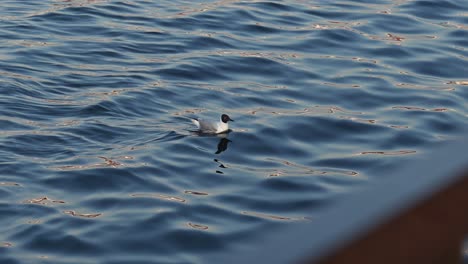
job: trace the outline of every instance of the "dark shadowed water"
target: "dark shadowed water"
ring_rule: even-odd
[[[254,246],[248,243],[253,236],[299,221],[312,221],[339,195],[371,180],[378,180],[380,172],[394,168],[424,152],[432,151],[431,145],[461,136],[468,116],[468,5],[465,0],[439,1],[200,1],[29,0],[1,0],[0,13],[0,263],[206,263],[213,253]],[[194,128],[188,117],[218,118],[219,113],[228,113],[235,121],[228,136],[201,136],[191,132]]]

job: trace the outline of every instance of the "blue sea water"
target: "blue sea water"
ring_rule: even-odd
[[[252,246],[249,239],[280,226],[313,220],[340,195],[379,177],[381,171],[391,170],[423,153],[432,151],[431,145],[462,136],[468,115],[468,6],[464,0],[425,1],[421,0],[375,1],[212,1],[23,0],[1,0],[0,12],[0,263],[206,263],[212,254]],[[218,118],[220,113],[228,113],[234,120],[231,133],[221,136],[201,136],[191,131],[195,129],[187,117]]]

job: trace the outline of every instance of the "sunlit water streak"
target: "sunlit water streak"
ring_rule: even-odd
[[[0,263],[206,263],[213,253],[249,246],[252,237],[278,226],[313,220],[340,195],[379,177],[381,171],[390,170],[433,150],[432,145],[461,136],[468,116],[468,77],[467,72],[468,8],[464,1],[308,1],[282,2],[254,1],[137,1],[87,0],[7,1],[0,4],[0,148]],[[219,136],[201,136],[192,132],[194,128],[187,117],[200,116],[218,119],[220,113],[228,113],[235,121],[230,134]]]

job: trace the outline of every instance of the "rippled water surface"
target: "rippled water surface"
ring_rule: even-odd
[[[226,252],[248,246],[251,237],[299,221],[312,221],[339,195],[378,177],[380,173],[431,150],[431,145],[461,136],[468,117],[468,6],[464,0],[442,1],[207,1],[21,0],[2,0],[0,7],[0,257],[1,263],[205,263],[216,252]],[[188,117],[218,118],[220,113],[228,113],[234,120],[231,133],[220,136],[201,136],[192,132],[194,128]]]

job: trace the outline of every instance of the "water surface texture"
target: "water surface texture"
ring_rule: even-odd
[[[342,194],[379,178],[380,173],[433,150],[432,146],[463,134],[468,115],[468,6],[465,0],[439,1],[207,1],[21,0],[1,0],[0,12],[0,263],[207,263],[213,254],[252,246],[248,240],[264,232],[274,232],[275,228],[304,221],[310,222]],[[220,136],[201,136],[192,132],[194,127],[187,117],[198,116],[217,119],[220,113],[228,113],[234,120],[231,134]]]

